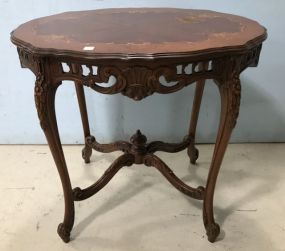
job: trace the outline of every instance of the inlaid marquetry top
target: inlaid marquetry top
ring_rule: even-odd
[[[36,19],[20,25],[11,35],[13,43],[39,54],[72,55],[95,56],[119,56],[130,57],[191,54],[209,51],[217,52],[228,50],[235,51],[248,49],[261,42],[266,38],[266,29],[255,21],[239,16],[203,10],[176,9],[166,8],[142,8],[138,9],[112,9],[68,12]]]

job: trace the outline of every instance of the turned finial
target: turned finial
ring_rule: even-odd
[[[130,138],[130,142],[135,145],[137,146],[140,145],[145,145],[146,141],[147,143],[147,138],[146,136],[142,134],[140,130],[137,130],[136,133],[137,134],[135,134]]]

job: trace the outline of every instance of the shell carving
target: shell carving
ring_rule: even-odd
[[[124,90],[123,89],[122,94],[131,98],[137,101],[142,99],[152,94],[156,90],[155,85],[157,82],[154,75],[152,70],[145,67],[134,67],[132,68],[128,68],[123,72],[124,76],[125,77],[128,84]]]

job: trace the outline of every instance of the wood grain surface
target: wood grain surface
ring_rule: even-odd
[[[50,54],[63,54],[68,53],[93,55],[102,54],[118,54],[131,55],[174,54],[185,53],[190,54],[205,50],[229,50],[250,48],[252,44],[263,41],[266,37],[266,29],[253,20],[238,16],[205,10],[200,10],[157,8],[142,8],[138,9],[112,9],[68,12],[36,19],[28,22],[20,26],[12,32],[11,38],[13,42],[37,53]]]

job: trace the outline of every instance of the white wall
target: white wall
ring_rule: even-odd
[[[141,1],[87,0],[83,1],[73,0],[51,0],[47,1],[25,0],[0,0],[0,144],[45,143],[46,141],[39,125],[33,98],[34,77],[28,69],[21,69],[15,47],[10,42],[9,33],[20,24],[31,19],[70,10],[79,10],[118,7],[172,7],[209,9],[241,15],[257,20],[268,28],[269,38],[265,43],[262,52],[259,67],[248,69],[242,76],[242,100],[239,121],[232,137],[233,142],[248,142],[285,141],[285,88],[284,83],[285,51],[283,46],[285,39],[285,2],[280,0],[269,1],[265,0],[245,0],[235,1],[223,0],[217,1],[207,0],[187,0]],[[99,140],[106,141],[122,138],[127,138],[139,128],[151,139],[167,139],[171,141],[180,140],[187,132],[190,111],[193,95],[194,86],[191,86],[171,95],[154,95],[138,103],[119,95],[110,96],[98,94],[93,91],[87,90],[87,98],[92,130]],[[58,119],[62,141],[66,143],[74,143],[83,142],[81,125],[73,83],[67,82],[59,89],[56,102]],[[203,142],[212,142],[215,137],[219,115],[219,97],[215,85],[209,82],[206,88],[199,124],[198,141]]]

